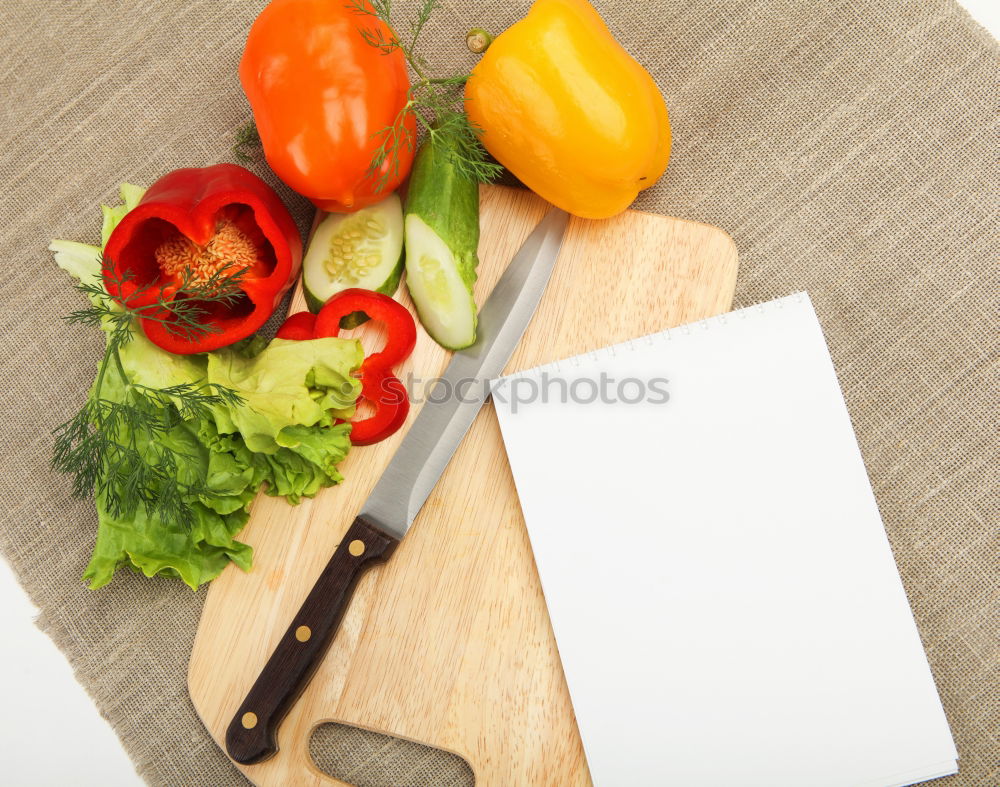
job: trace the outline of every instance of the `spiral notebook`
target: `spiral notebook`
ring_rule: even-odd
[[[597,787],[659,785],[730,787],[885,787],[915,783],[957,771],[957,754],[898,573],[817,317],[806,294],[799,294],[496,380],[494,400],[591,773]]]

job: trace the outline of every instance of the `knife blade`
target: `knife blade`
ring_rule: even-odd
[[[429,391],[426,401],[403,441],[240,706],[227,729],[226,748],[232,760],[245,765],[260,762],[277,752],[277,728],[308,682],[330,644],[349,603],[354,587],[365,570],[388,559],[404,536],[487,398],[489,380],[499,375],[510,359],[541,299],[558,255],[569,216],[554,207],[531,233],[507,267],[481,311],[476,344],[454,354],[445,371]]]

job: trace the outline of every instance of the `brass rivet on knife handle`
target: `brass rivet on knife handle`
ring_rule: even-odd
[[[364,515],[358,515],[298,612],[294,617],[256,681],[235,713],[226,734],[226,749],[232,759],[240,764],[252,764],[266,759],[278,750],[277,733],[278,726],[320,662],[344,614],[357,581],[368,568],[389,558],[399,542]]]

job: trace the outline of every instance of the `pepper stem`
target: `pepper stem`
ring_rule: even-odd
[[[489,32],[482,28],[473,28],[467,33],[466,42],[468,49],[472,52],[478,54],[485,52],[492,43],[494,38]]]

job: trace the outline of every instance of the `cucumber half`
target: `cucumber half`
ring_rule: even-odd
[[[309,244],[303,262],[303,289],[309,310],[315,313],[335,294],[345,289],[356,287],[372,290],[391,296],[398,287],[403,267],[403,222],[400,198],[394,193],[378,203],[349,214],[328,214],[318,226]]]
[[[443,239],[417,215],[411,214],[405,218],[407,285],[411,296],[417,307],[420,320],[427,331],[439,344],[449,349],[461,349],[474,343],[476,336],[476,306],[469,288],[459,273],[453,253]]]
[[[404,223],[406,252],[407,285],[422,324],[429,334],[445,348],[456,350],[471,346],[476,340],[477,312],[472,293],[478,264],[479,218],[478,184],[458,170],[451,149],[440,135],[430,136],[418,150],[410,179]]]

